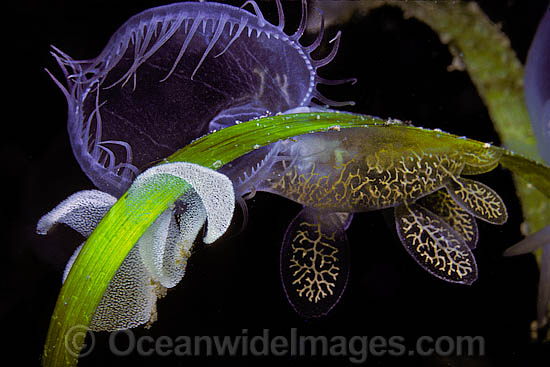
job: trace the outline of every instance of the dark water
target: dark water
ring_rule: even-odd
[[[538,365],[549,346],[531,342],[529,324],[535,317],[538,270],[533,256],[502,258],[503,250],[520,240],[521,211],[509,172],[500,168],[476,178],[496,190],[508,205],[509,221],[501,227],[479,222],[480,240],[475,253],[479,268],[479,279],[471,286],[448,284],[429,275],[410,258],[396,237],[391,210],[357,214],[348,232],[352,255],[350,281],[342,300],[325,319],[301,320],[287,303],[279,279],[279,248],[285,228],[301,208],[283,199],[261,193],[249,202],[250,220],[246,231],[207,247],[200,248],[192,258],[185,279],[159,303],[159,321],[150,329],[135,329],[136,337],[218,336],[261,336],[265,327],[271,336],[289,337],[294,327],[299,335],[352,337],[403,336],[411,347],[420,336],[441,337],[482,336],[485,347],[485,356],[414,356],[368,355],[367,365],[436,365],[457,366]],[[34,234],[36,220],[73,192],[93,188],[72,155],[66,130],[66,106],[64,97],[43,70],[44,66],[61,76],[48,51],[51,43],[79,60],[96,56],[119,25],[136,12],[167,2],[156,1],[87,1],[22,2],[6,10],[10,32],[3,38],[11,66],[4,69],[5,85],[9,100],[2,110],[10,112],[3,120],[2,149],[4,182],[9,183],[3,194],[4,253],[0,264],[3,272],[0,312],[4,333],[3,351],[14,356],[20,365],[37,365],[61,282],[63,266],[82,238],[67,229],[59,228],[46,238]],[[340,54],[320,75],[335,79],[354,76],[360,80],[356,85],[327,88],[324,95],[339,100],[355,99],[353,111],[413,121],[415,125],[436,128],[484,141],[499,143],[486,110],[466,72],[446,72],[452,56],[428,27],[414,20],[404,20],[399,10],[384,8],[344,26]],[[351,365],[348,357],[268,356],[213,357],[139,356],[136,352],[124,357],[114,356],[109,349],[109,333],[98,333],[93,353],[80,361],[81,366],[103,366],[148,364],[169,365],[223,365],[234,362],[244,365],[314,364]],[[510,0],[483,6],[493,21],[501,23],[522,63],[546,2]],[[299,2],[285,3],[288,25],[299,21]],[[274,4],[260,3],[269,19],[276,19]],[[234,229],[239,226],[237,213]]]

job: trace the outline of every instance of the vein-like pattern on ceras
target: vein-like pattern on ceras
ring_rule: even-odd
[[[478,238],[478,231],[475,217],[455,202],[449,193],[444,188],[420,199],[418,204],[430,210],[446,222],[458,233],[459,233],[466,243],[472,249],[476,247]]]
[[[301,284],[302,286],[297,292],[302,296],[306,297],[310,302],[318,302],[321,298],[333,293],[334,284],[333,280],[337,278],[340,268],[335,264],[339,261],[336,256],[338,249],[330,243],[334,241],[334,234],[328,236],[320,231],[321,223],[309,223],[304,221],[299,224],[301,228],[293,239],[293,244],[292,248],[293,254],[291,261],[290,267],[295,277],[293,284]],[[306,264],[299,259],[308,257],[311,257],[311,261]],[[315,267],[318,257],[321,264],[320,268]],[[311,245],[305,247],[304,242]],[[307,276],[311,272],[311,276]]]

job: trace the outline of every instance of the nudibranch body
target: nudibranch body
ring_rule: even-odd
[[[313,44],[305,46],[300,43],[307,21],[307,6],[302,2],[302,19],[295,33],[290,35],[284,32],[285,22],[281,2],[276,1],[279,19],[277,25],[267,22],[255,2],[248,1],[256,13],[220,3],[190,2],[176,3],[147,10],[131,18],[115,32],[100,55],[90,60],[74,60],[56,48],[53,53],[66,76],[66,86],[56,81],[66,96],[68,103],[68,128],[73,151],[82,169],[99,189],[119,197],[140,171],[208,132],[267,114],[282,112],[292,108],[312,105],[312,99],[332,105],[340,104],[324,97],[315,89],[318,83],[332,84],[346,81],[327,81],[317,75],[317,69],[329,63],[335,56],[338,48],[340,33],[335,36],[332,51],[322,59],[312,59],[311,54],[321,43],[323,36],[323,26]]]
[[[347,260],[349,253],[345,231],[346,217],[342,218],[340,212],[352,213],[394,207],[396,228],[402,243],[413,258],[426,270],[437,277],[450,282],[470,284],[477,279],[477,265],[471,249],[476,247],[478,234],[475,217],[494,224],[504,224],[507,219],[507,211],[502,199],[493,190],[479,182],[459,176],[480,174],[495,169],[502,154],[488,144],[484,147],[465,144],[462,151],[449,149],[450,143],[448,134],[410,135],[402,125],[395,128],[387,126],[358,129],[345,129],[299,136],[281,144],[279,159],[273,163],[266,179],[258,185],[257,189],[283,196],[306,206],[293,221],[286,232],[281,249],[281,276],[287,297],[297,312],[308,317],[325,315],[338,301],[346,285],[349,271]]]
[[[335,106],[345,103],[328,100],[315,89],[318,83],[336,84],[318,77],[317,70],[336,56],[340,32],[331,51],[324,59],[314,60],[311,55],[323,38],[322,19],[319,35],[311,45],[304,46],[299,42],[307,20],[305,0],[300,25],[293,35],[285,34],[281,2],[276,1],[280,21],[275,26],[265,20],[256,3],[250,2],[256,13],[217,3],[178,3],[148,10],[131,18],[113,36],[101,54],[93,60],[75,61],[57,49],[54,55],[67,77],[67,87],[57,83],[65,93],[69,107],[68,127],[74,154],[85,173],[106,196],[101,204],[101,212],[128,188],[140,171],[206,133],[267,114],[313,111],[323,108],[314,105],[313,100]],[[469,284],[477,278],[477,269],[471,249],[477,244],[477,229],[474,216],[498,225],[506,220],[506,209],[497,194],[482,184],[459,176],[488,172],[498,164],[499,154],[490,147],[451,152],[445,133],[419,142],[400,126],[396,129],[390,126],[343,130],[335,126],[327,133],[305,135],[258,149],[219,169],[231,180],[236,197],[259,190],[278,194],[305,206],[291,222],[282,240],[280,270],[285,293],[294,309],[304,317],[318,317],[327,314],[339,300],[346,286],[349,273],[347,231],[353,213],[394,207],[397,231],[403,244],[416,261],[429,272],[446,281]],[[200,226],[189,230],[182,251],[178,242],[185,231],[176,214],[186,208],[205,216],[200,205],[188,205],[180,200],[172,212],[162,215],[150,231],[127,259],[130,268],[145,269],[147,276],[137,279],[146,282],[151,279],[160,284],[158,288],[145,287],[118,302],[113,298],[128,275],[128,267],[121,267],[102,303],[94,328],[108,331],[148,322],[163,287],[173,287],[183,275],[194,237]],[[164,260],[169,268],[178,268],[173,280],[163,276]],[[156,251],[167,256],[161,261],[150,261],[149,254]],[[134,317],[127,312],[128,303],[134,304],[139,316]],[[146,299],[146,306],[138,307],[136,299]],[[89,221],[97,224],[95,211]],[[63,202],[53,213],[64,208]]]
[[[388,127],[371,127],[359,130],[347,129],[337,132],[316,133],[296,137],[294,142],[286,141],[287,148],[280,153],[296,161],[292,164],[288,161],[282,161],[273,166],[270,177],[260,184],[257,189],[272,192],[286,197],[301,204],[323,210],[350,212],[382,209],[404,203],[412,202],[447,185],[460,185],[453,179],[462,174],[477,174],[492,170],[498,163],[500,152],[490,149],[479,149],[473,148],[471,152],[450,151],[443,136],[429,140],[429,144],[414,139],[400,128],[395,129]]]

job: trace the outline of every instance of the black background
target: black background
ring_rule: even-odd
[[[221,335],[240,335],[246,327],[250,336],[261,335],[263,328],[270,328],[270,335],[288,336],[294,326],[300,335],[326,335],[405,336],[412,344],[417,336],[482,335],[486,341],[486,357],[416,357],[368,356],[368,365],[436,365],[455,366],[538,365],[549,346],[530,341],[530,323],[536,316],[537,267],[533,255],[503,259],[502,251],[521,239],[521,211],[509,172],[500,168],[476,178],[494,188],[508,205],[509,221],[501,227],[479,222],[480,242],[475,253],[479,268],[479,278],[471,287],[445,283],[422,270],[408,255],[396,237],[391,210],[357,214],[347,233],[351,247],[351,270],[348,288],[341,301],[325,319],[302,320],[287,303],[279,279],[279,249],[285,228],[300,209],[300,205],[260,192],[249,203],[250,218],[247,230],[237,235],[241,214],[236,214],[234,230],[210,248],[201,246],[192,257],[184,280],[159,303],[159,321],[150,329],[135,329],[136,336]],[[22,1],[5,9],[3,17],[8,26],[3,38],[5,66],[3,70],[5,97],[2,137],[3,183],[7,183],[2,200],[3,227],[2,286],[0,309],[3,331],[2,349],[21,365],[38,365],[49,322],[61,284],[62,268],[82,238],[68,229],[59,228],[46,238],[35,234],[36,220],[72,193],[93,187],[72,156],[66,129],[66,105],[64,97],[43,69],[47,68],[60,78],[60,73],[48,50],[51,43],[76,59],[94,58],[121,24],[136,12],[168,2],[158,1],[54,1]],[[430,28],[415,20],[404,20],[400,11],[386,6],[337,28],[344,32],[339,53],[334,62],[321,70],[321,76],[333,79],[358,77],[358,84],[323,89],[332,99],[357,101],[352,111],[411,121],[415,124],[500,144],[487,112],[466,72],[447,72],[452,56]],[[81,366],[146,364],[179,365],[221,365],[232,361],[243,365],[274,364],[351,365],[347,358],[275,357],[187,358],[165,357],[113,356],[107,348],[108,333],[99,333],[94,352],[79,362]],[[494,22],[500,23],[522,63],[547,1],[506,0],[480,4]],[[285,2],[288,34],[293,32],[301,14],[299,2]],[[268,19],[276,21],[276,8],[273,3],[259,2]],[[334,27],[327,30],[329,38],[337,32]]]

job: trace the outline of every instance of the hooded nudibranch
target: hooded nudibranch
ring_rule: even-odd
[[[277,0],[278,25],[267,22],[255,1],[248,1],[242,6],[251,5],[255,13],[233,6],[217,3],[191,2],[177,3],[150,9],[132,17],[115,32],[105,48],[95,59],[76,61],[55,47],[52,52],[66,77],[66,86],[54,79],[65,95],[68,103],[68,129],[72,148],[78,162],[86,174],[100,190],[120,197],[140,171],[208,132],[263,115],[314,105],[313,99],[332,106],[350,104],[350,102],[335,102],[323,96],[316,88],[317,84],[340,84],[354,79],[330,81],[317,76],[317,69],[332,61],[338,51],[340,32],[335,36],[332,50],[323,59],[313,59],[310,54],[319,47],[323,38],[323,24],[322,13],[320,31],[313,43],[305,46],[300,43],[307,21],[307,5],[302,1],[302,17],[296,32],[290,35],[284,32],[285,22],[281,2]]]

